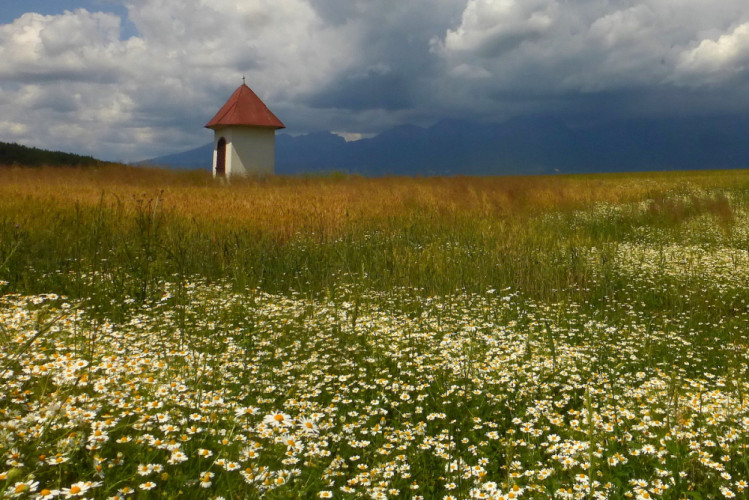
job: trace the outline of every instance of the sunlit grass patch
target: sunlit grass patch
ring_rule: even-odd
[[[102,171],[75,181],[56,171],[34,192],[25,172],[7,171],[0,199],[0,440],[0,495],[16,498],[217,498],[746,498],[749,493],[749,364],[749,235],[745,173],[568,177],[534,179],[267,179],[221,187],[204,178]]]

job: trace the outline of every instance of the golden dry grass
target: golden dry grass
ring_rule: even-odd
[[[516,218],[551,210],[564,210],[604,202],[616,204],[650,198],[678,189],[735,187],[749,184],[749,171],[680,172],[565,176],[416,178],[404,177],[368,178],[341,176],[317,177],[272,177],[264,179],[238,179],[229,185],[212,179],[207,172],[179,172],[114,165],[101,168],[0,168],[0,212],[28,218],[27,223],[39,222],[39,214],[46,208],[93,207],[100,204],[117,208],[126,214],[142,207],[144,203],[159,204],[159,210],[200,223],[228,227],[250,228],[285,240],[301,233],[333,237],[361,224],[376,228],[415,214],[428,220]]]

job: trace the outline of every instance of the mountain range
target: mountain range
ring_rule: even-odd
[[[723,116],[617,120],[593,125],[568,123],[552,117],[538,116],[513,119],[507,122],[487,124],[456,120],[444,120],[426,128],[410,125],[397,126],[371,138],[348,142],[332,132],[319,132],[303,135],[278,134],[276,140],[276,174],[295,174],[336,171],[369,176],[396,175],[495,175],[708,169],[749,167],[749,118],[741,116]],[[151,159],[138,163],[179,168],[211,168],[212,143],[186,152]]]

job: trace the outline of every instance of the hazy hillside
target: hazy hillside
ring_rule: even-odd
[[[0,142],[0,166],[39,166],[43,165],[56,166],[87,166],[97,165],[102,162],[90,156],[84,156],[75,154],[56,151],[52,151],[10,143]]]
[[[685,118],[666,121],[653,119],[623,120],[593,126],[583,125],[573,126],[549,116],[510,120],[501,124],[484,124],[453,120],[444,120],[428,128],[406,125],[388,130],[373,138],[350,142],[332,133],[322,132],[298,136],[278,134],[276,148],[276,173],[289,174],[334,170],[373,176],[388,175],[490,175],[563,172],[568,173],[691,169],[737,168],[749,166],[749,148],[745,119],[719,117]],[[212,145],[208,144],[187,152],[157,158],[141,163],[186,168],[211,168]]]
[[[210,143],[191,150],[173,154],[158,157],[137,162],[134,164],[144,166],[152,166],[169,167],[190,170],[203,169],[210,170],[212,160],[213,144]]]

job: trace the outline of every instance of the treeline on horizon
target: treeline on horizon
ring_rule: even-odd
[[[102,161],[90,156],[86,156],[57,151],[52,151],[20,145],[16,143],[12,143],[0,142],[0,166],[22,166],[26,167],[49,166],[97,166],[102,164]]]

